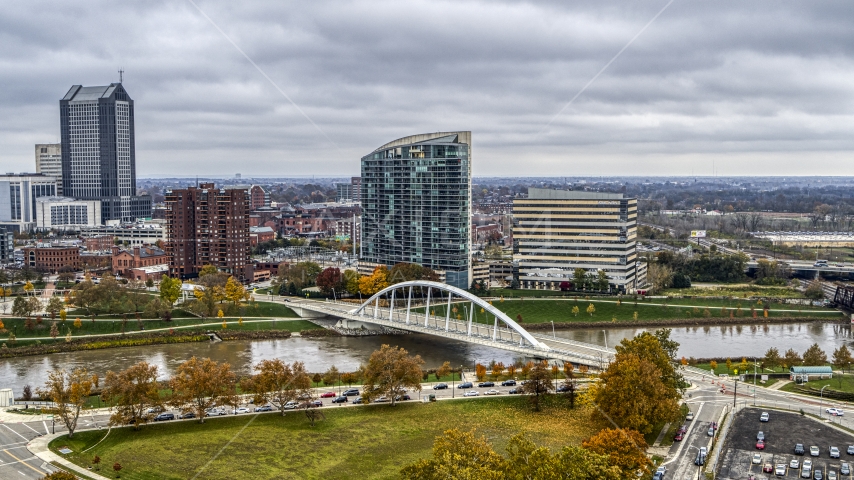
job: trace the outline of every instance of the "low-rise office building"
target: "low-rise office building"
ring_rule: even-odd
[[[30,231],[35,228],[36,220],[36,198],[56,196],[58,178],[39,174],[21,173],[23,174],[10,174],[0,175],[0,224],[13,231]]]
[[[636,246],[637,224],[637,198],[626,198],[623,194],[529,188],[528,198],[514,200],[514,261],[518,263],[518,280],[522,288],[557,290],[563,282],[573,283],[575,270],[584,269],[589,275],[597,275],[600,270],[606,272],[611,290],[630,293],[645,284],[645,278],[638,275]]]
[[[45,272],[56,272],[68,270],[79,270],[81,265],[80,250],[78,246],[64,246],[36,245],[22,248],[24,259],[24,263],[31,268]]]
[[[36,230],[77,230],[88,227],[93,227],[101,225],[101,202],[97,200],[78,200],[66,197],[49,196],[36,199]]]
[[[122,249],[117,246],[112,246],[112,269],[114,274],[122,275],[127,278],[136,278],[130,271],[137,268],[168,264],[169,258],[165,251],[159,248],[152,246],[135,246],[132,250]]]

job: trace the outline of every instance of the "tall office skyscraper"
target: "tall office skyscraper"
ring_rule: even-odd
[[[151,197],[136,195],[134,123],[134,106],[133,101],[119,82],[107,86],[85,87],[78,85],[72,86],[60,103],[62,171],[63,194],[73,198],[102,200],[102,221],[113,220],[130,221],[151,216]]]
[[[465,289],[469,288],[471,280],[470,266],[471,158],[471,131],[413,135],[385,144],[361,159],[362,245],[359,269],[366,274],[376,265],[392,266],[397,263],[416,263],[437,270],[448,284]]]
[[[35,144],[36,173],[42,174],[47,176],[54,177],[59,180],[57,187],[56,195],[63,195],[61,186],[62,172],[61,144]]]

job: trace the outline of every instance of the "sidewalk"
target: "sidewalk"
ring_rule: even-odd
[[[43,461],[60,465],[66,469],[96,480],[109,480],[109,479],[85,468],[81,467],[66,460],[60,456],[50,451],[48,445],[52,440],[66,433],[48,435],[38,437],[29,442],[27,446],[28,450]]]

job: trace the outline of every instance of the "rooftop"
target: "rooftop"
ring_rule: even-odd
[[[596,192],[580,191],[560,190],[536,188],[528,188],[528,199],[545,200],[583,200],[592,199],[613,200],[626,199],[625,195],[621,193],[612,193]]]

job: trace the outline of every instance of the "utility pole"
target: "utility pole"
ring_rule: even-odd
[[[737,386],[738,380],[736,377],[735,381],[734,390],[733,410],[734,413],[735,411],[736,406],[737,390]]]

